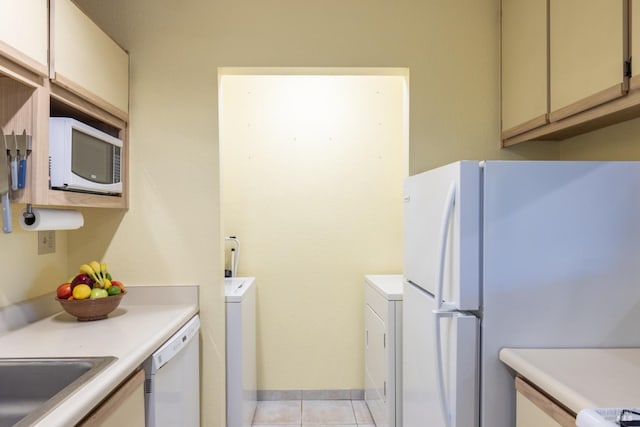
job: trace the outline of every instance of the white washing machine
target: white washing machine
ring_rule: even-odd
[[[366,275],[365,281],[365,399],[377,427],[402,427],[402,351],[402,309],[403,287],[402,275]]]
[[[257,403],[256,333],[256,292],[255,277],[234,277],[225,279],[226,321],[226,373],[227,427],[251,427]]]

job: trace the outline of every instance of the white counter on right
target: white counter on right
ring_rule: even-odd
[[[576,413],[585,408],[640,407],[640,348],[628,348],[606,349],[602,348],[584,349],[529,349],[505,348],[500,351],[500,359],[520,375],[566,407]]]

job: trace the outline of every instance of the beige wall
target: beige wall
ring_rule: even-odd
[[[130,209],[126,214],[96,209],[86,211],[87,226],[69,241],[69,260],[72,265],[88,258],[105,258],[113,273],[129,284],[199,284],[200,288],[202,369],[202,426],[225,426],[224,319],[224,304],[219,211],[219,188],[217,130],[217,82],[216,65],[211,54],[207,54],[214,12],[205,1],[124,1],[85,1],[81,3],[91,15],[100,16],[103,25],[130,53],[130,104],[131,178]]]
[[[640,119],[632,120],[555,143],[558,155],[560,159],[583,160],[640,160]]]
[[[0,253],[2,257],[0,268],[2,272],[2,279],[0,279],[0,307],[6,306],[51,292],[68,278],[69,272],[67,262],[67,247],[68,235],[77,231],[59,231],[55,233],[56,239],[56,252],[52,254],[37,255],[37,232],[30,232],[22,230],[18,224],[18,218],[25,205],[12,204],[13,220],[13,232],[9,234],[0,234]]]
[[[221,84],[221,129],[222,209],[225,234],[237,236],[241,243],[239,275],[257,276],[258,296],[258,388],[262,390],[322,389],[363,389],[363,275],[400,273],[402,269],[402,183],[406,175],[404,113],[406,78],[401,75],[381,76],[304,76],[225,75]]]

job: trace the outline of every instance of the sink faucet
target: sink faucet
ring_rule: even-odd
[[[239,241],[236,236],[229,236],[224,238],[226,241],[230,241],[234,243],[236,247],[231,249],[230,254],[230,261],[231,277],[236,277],[240,254],[240,245]]]

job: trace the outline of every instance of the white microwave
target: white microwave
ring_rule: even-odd
[[[50,188],[63,190],[109,194],[122,194],[121,158],[123,144],[121,140],[97,129],[71,118],[63,117],[50,117],[50,142],[49,146],[50,164]]]

